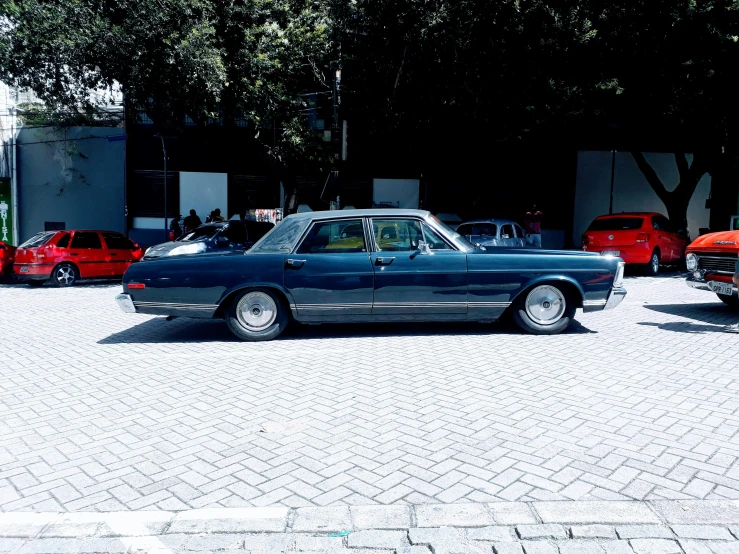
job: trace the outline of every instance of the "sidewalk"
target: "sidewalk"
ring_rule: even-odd
[[[154,511],[45,513],[19,512],[0,512],[0,552],[17,554],[140,553],[166,554],[190,552],[257,553],[272,554],[292,552],[363,554],[464,554],[468,553],[537,554],[739,554],[739,501],[686,501],[507,502],[479,504],[341,506],[291,509],[286,507],[197,509],[178,512]]]

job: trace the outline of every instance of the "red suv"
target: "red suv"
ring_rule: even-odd
[[[71,231],[54,231],[39,233],[18,247],[15,257],[14,270],[17,278],[31,285],[40,285],[50,279],[55,286],[72,286],[78,279],[119,277],[123,275],[130,264],[138,261],[143,257],[144,249],[118,232],[87,230],[73,230]]]
[[[0,241],[0,281],[4,278],[9,279],[12,275],[12,271],[16,249],[17,248],[4,242]]]
[[[679,230],[663,215],[650,212],[641,213],[622,213],[597,217],[582,237],[582,250],[621,257],[627,264],[642,264],[649,276],[658,274],[660,264],[678,263],[683,259],[689,239],[686,230]]]

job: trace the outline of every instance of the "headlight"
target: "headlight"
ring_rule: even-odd
[[[187,244],[177,247],[171,250],[167,255],[171,256],[175,255],[192,254],[200,253],[206,251],[206,245],[200,241],[199,243],[195,243]]]
[[[698,259],[697,255],[693,253],[690,253],[686,255],[686,265],[687,269],[691,271],[697,269],[698,265]]]
[[[624,274],[625,264],[624,262],[618,262],[618,266],[614,278],[613,287],[616,288],[622,287]]]

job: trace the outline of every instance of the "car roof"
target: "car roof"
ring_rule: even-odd
[[[341,218],[364,217],[398,217],[409,216],[422,218],[428,216],[430,212],[424,210],[388,208],[382,209],[363,209],[343,210],[315,211],[298,213],[289,215],[285,219],[289,218],[292,220],[300,219],[317,220]]]
[[[511,220],[506,219],[494,218],[488,219],[480,219],[465,221],[459,225],[472,224],[489,223],[493,223],[498,225],[509,224],[520,225],[516,222]]]
[[[602,215],[595,218],[596,219],[602,219],[615,218],[627,216],[636,216],[641,217],[656,216],[660,216],[664,217],[663,214],[656,212],[619,212],[621,213],[608,214]]]

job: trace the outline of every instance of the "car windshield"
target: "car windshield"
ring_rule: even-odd
[[[42,246],[48,242],[56,233],[56,231],[52,232],[46,232],[40,233],[32,237],[25,242],[20,245],[19,248],[30,248]]]
[[[463,250],[473,250],[475,246],[455,230],[444,223],[434,215],[429,215],[429,217],[437,227],[444,231],[446,235],[454,241],[457,246]]]
[[[201,240],[205,240],[214,236],[217,232],[223,228],[223,226],[215,225],[203,225],[176,240],[180,242],[192,242]]]
[[[643,218],[637,217],[617,217],[615,218],[611,218],[597,219],[593,221],[588,230],[593,231],[607,231],[630,230],[636,230],[641,228],[643,224]]]
[[[292,218],[288,216],[260,239],[249,251],[249,253],[263,254],[268,253],[282,253],[292,251],[296,243],[311,222],[310,218]]]

